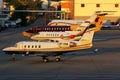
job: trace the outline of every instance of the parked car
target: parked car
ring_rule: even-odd
[[[12,27],[16,27],[16,23],[13,21],[6,21],[5,23],[5,27],[9,28]]]
[[[21,22],[23,21],[19,18],[18,19],[14,21],[10,21],[9,19],[9,21],[5,21],[5,27],[9,28],[12,27],[19,27]]]
[[[116,26],[117,24],[120,28],[120,19],[119,17],[115,23],[116,23]]]
[[[0,20],[8,21],[11,17],[9,14],[4,14],[0,15]]]
[[[107,29],[119,29],[119,27],[117,25],[113,24],[112,23],[110,20],[107,20],[104,24],[103,22],[102,29],[106,30]]]

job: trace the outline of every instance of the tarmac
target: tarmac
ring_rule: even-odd
[[[11,56],[6,54],[3,52],[2,51],[3,48],[13,45],[17,42],[22,41],[26,41],[31,40],[28,38],[23,36],[22,33],[24,31],[30,28],[28,27],[21,27],[23,28],[18,28],[8,29],[4,31],[0,32],[0,80],[120,80],[120,30],[102,30],[94,34],[93,47],[90,49],[80,51],[70,52],[61,56],[62,57],[62,61],[60,62],[56,62],[55,63],[54,58],[50,58],[50,62],[46,63],[42,62],[42,58],[41,57],[23,56],[20,55],[16,56],[17,61],[12,61],[11,58]]]

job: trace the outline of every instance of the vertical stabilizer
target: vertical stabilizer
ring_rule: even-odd
[[[94,28],[90,28],[92,29],[87,29],[81,38],[78,43],[78,45],[83,45],[88,44],[92,45],[93,38],[95,30],[94,32]]]
[[[105,14],[96,14],[97,16],[94,22],[92,23],[96,25],[95,32],[99,31],[100,30],[101,30],[102,25],[104,21],[105,15],[107,14],[103,13]]]
[[[90,18],[85,21],[89,21],[91,24],[95,24],[96,25],[95,32],[100,30],[104,21],[105,15],[107,15],[107,11],[96,11]]]

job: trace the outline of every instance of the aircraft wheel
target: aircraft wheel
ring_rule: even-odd
[[[48,62],[48,59],[43,59],[43,62],[46,62],[44,63]]]
[[[56,56],[56,60],[55,58],[56,62],[62,61],[61,60],[60,56]]]
[[[56,62],[60,62],[62,60],[60,58],[56,58]]]
[[[45,63],[49,61],[48,60],[44,55],[43,59],[43,63],[44,61]]]

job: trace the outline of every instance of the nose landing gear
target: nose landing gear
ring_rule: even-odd
[[[12,54],[12,61],[16,61],[16,55],[14,54]]]

